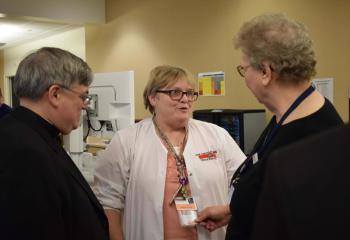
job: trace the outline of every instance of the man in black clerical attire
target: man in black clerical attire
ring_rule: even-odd
[[[2,240],[16,239],[39,240],[101,240],[108,239],[108,222],[103,210],[81,173],[59,143],[58,138],[60,134],[68,134],[79,125],[81,111],[86,108],[89,101],[88,88],[92,81],[92,74],[88,65],[78,57],[61,49],[44,47],[30,54],[20,62],[14,81],[14,92],[20,100],[20,106],[15,109],[7,116],[0,120],[0,190],[0,236]]]

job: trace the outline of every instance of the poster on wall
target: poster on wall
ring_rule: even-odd
[[[333,103],[333,88],[334,90],[333,82],[333,78],[322,78],[318,79],[313,79],[312,82],[313,85],[317,91],[318,91],[331,102]]]
[[[202,96],[225,96],[225,79],[224,75],[225,75],[223,71],[218,71],[220,72],[210,72],[198,73],[198,77],[199,95]]]

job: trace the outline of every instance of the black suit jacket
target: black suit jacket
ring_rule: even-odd
[[[9,239],[52,240],[67,240],[71,239],[92,240],[99,240],[108,239],[108,224],[107,219],[101,206],[88,184],[78,169],[57,141],[58,130],[36,114],[23,107],[19,108],[0,120],[0,239],[5,240]]]
[[[350,126],[347,125],[298,143],[275,152],[271,157],[266,172],[266,176],[255,220],[253,239],[267,239],[271,240],[278,239],[298,240],[325,239],[350,239]]]

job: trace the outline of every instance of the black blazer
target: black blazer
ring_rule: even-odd
[[[82,175],[76,166],[57,141],[58,130],[36,114],[23,107],[20,107],[0,120],[0,239],[59,240],[79,239],[84,240],[99,240],[108,239],[108,221],[100,204]]]
[[[350,239],[350,125],[337,128],[277,151],[272,155],[266,170],[266,176],[256,215],[253,235],[253,239],[267,239],[271,240],[278,239],[298,240],[323,239]]]

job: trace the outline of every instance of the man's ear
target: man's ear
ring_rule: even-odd
[[[271,64],[267,62],[263,62],[261,66],[261,70],[263,75],[262,76],[262,82],[263,86],[268,86],[271,82],[272,78],[273,80],[274,75],[272,69],[270,65]]]
[[[59,100],[61,96],[59,93],[59,88],[60,90],[59,86],[55,85],[51,85],[53,86],[50,86],[47,92],[48,96],[49,103],[56,107],[58,106],[59,102]]]

